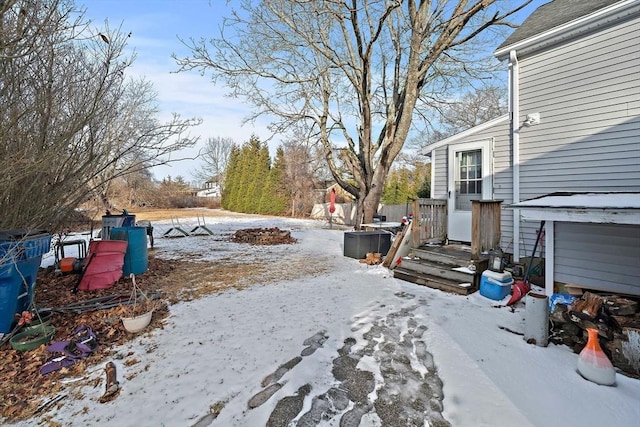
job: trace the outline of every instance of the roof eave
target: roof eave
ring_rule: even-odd
[[[522,54],[538,50],[543,47],[575,36],[590,31],[603,25],[608,25],[611,21],[619,19],[633,13],[640,13],[640,3],[636,0],[625,0],[576,19],[572,21],[536,35],[498,49],[494,52],[494,56],[499,60],[503,60],[508,58],[509,52],[514,50]]]
[[[508,113],[501,116],[454,135],[426,146],[419,150],[419,155],[427,155],[436,149],[453,143],[496,125],[508,120],[510,115]]]

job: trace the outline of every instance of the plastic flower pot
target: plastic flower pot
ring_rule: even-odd
[[[40,325],[38,326],[34,326],[27,330],[22,331],[11,337],[10,342],[11,347],[18,351],[30,351],[52,340],[52,339],[55,334],[56,330],[53,326],[47,325]]]
[[[140,331],[147,327],[150,324],[153,312],[154,311],[150,311],[141,315],[133,317],[122,317],[121,319],[124,327],[127,332],[135,333]]]
[[[151,321],[153,310],[153,305],[149,306],[149,299],[136,284],[135,275],[131,272],[130,277],[132,281],[132,293],[129,300],[130,306],[128,310],[123,313],[132,316],[130,317],[121,316],[125,330],[129,332],[139,332],[148,326]],[[139,315],[137,314],[145,310],[149,310]]]

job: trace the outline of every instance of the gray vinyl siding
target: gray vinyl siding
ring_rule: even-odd
[[[540,124],[520,129],[520,199],[524,200],[559,191],[573,192],[596,191],[640,191],[640,43],[638,43],[640,18],[634,17],[628,21],[529,57],[520,59],[520,121],[524,121],[527,114],[540,113]],[[524,242],[525,256],[532,248],[539,223],[522,223],[520,240]]]
[[[493,138],[494,143],[492,153],[493,167],[493,199],[503,201],[501,212],[501,240],[500,245],[505,251],[510,252],[513,250],[513,210],[505,207],[513,202],[513,172],[512,163],[513,155],[510,134],[510,121],[508,120],[487,130],[487,138]]]
[[[640,293],[640,226],[634,225],[572,223],[557,222],[555,228],[554,238],[555,244],[555,250],[554,281],[573,284],[616,292],[636,294]]]
[[[609,28],[530,58],[520,61],[520,115],[522,120],[529,113],[541,113],[541,124],[520,130],[520,193],[523,200],[558,191],[640,191],[640,44],[638,40],[639,17],[613,28]]]
[[[501,246],[513,248],[512,238],[513,234],[513,215],[512,210],[503,207],[512,203],[513,189],[512,183],[513,179],[511,164],[512,154],[510,139],[510,121],[506,120],[493,126],[456,141],[452,145],[480,141],[493,140],[492,153],[492,170],[493,200],[503,200],[503,205],[501,217]],[[448,199],[448,155],[449,145],[434,150],[432,154],[434,161],[432,165],[434,169],[433,198],[440,199]]]
[[[435,150],[431,155],[434,157],[432,165],[434,169],[434,181],[432,184],[433,189],[432,192],[432,197],[435,199],[447,199],[448,183],[447,175],[448,163],[448,151],[446,146]]]

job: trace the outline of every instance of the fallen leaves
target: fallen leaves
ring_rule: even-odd
[[[46,351],[47,343],[31,351],[21,352],[12,349],[8,343],[0,348],[0,396],[0,419],[13,422],[31,417],[39,408],[58,393],[73,379],[83,380],[87,367],[101,363],[112,354],[112,348],[126,342],[135,335],[127,334],[122,325],[117,308],[90,311],[83,313],[62,313],[56,310],[62,307],[89,299],[129,291],[131,282],[122,278],[114,287],[94,292],[80,292],[74,295],[71,291],[79,276],[75,275],[57,276],[52,269],[40,269],[36,283],[35,292],[36,306],[55,309],[50,323],[57,329],[53,341],[65,340],[78,325],[85,324],[91,327],[96,334],[99,345],[95,352],[71,366],[45,375],[40,374],[40,368],[54,354]],[[157,291],[172,293],[176,291],[169,286],[163,289],[164,285],[171,282],[171,273],[180,265],[179,261],[159,261],[150,256],[149,263],[149,270],[138,278],[138,283],[146,292]],[[162,327],[162,320],[169,312],[164,304],[155,311],[150,328]],[[43,414],[46,409],[39,409]]]
[[[267,245],[288,244],[295,243],[296,239],[291,236],[291,232],[286,230],[281,230],[277,227],[273,227],[271,228],[254,228],[237,230],[233,235],[232,240],[239,243],[248,243],[256,245]]]

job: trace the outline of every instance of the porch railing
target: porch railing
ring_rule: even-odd
[[[412,222],[412,228],[413,246],[417,247],[425,243],[442,242],[446,241],[447,231],[447,201],[439,199],[416,199],[413,206],[414,218]]]

